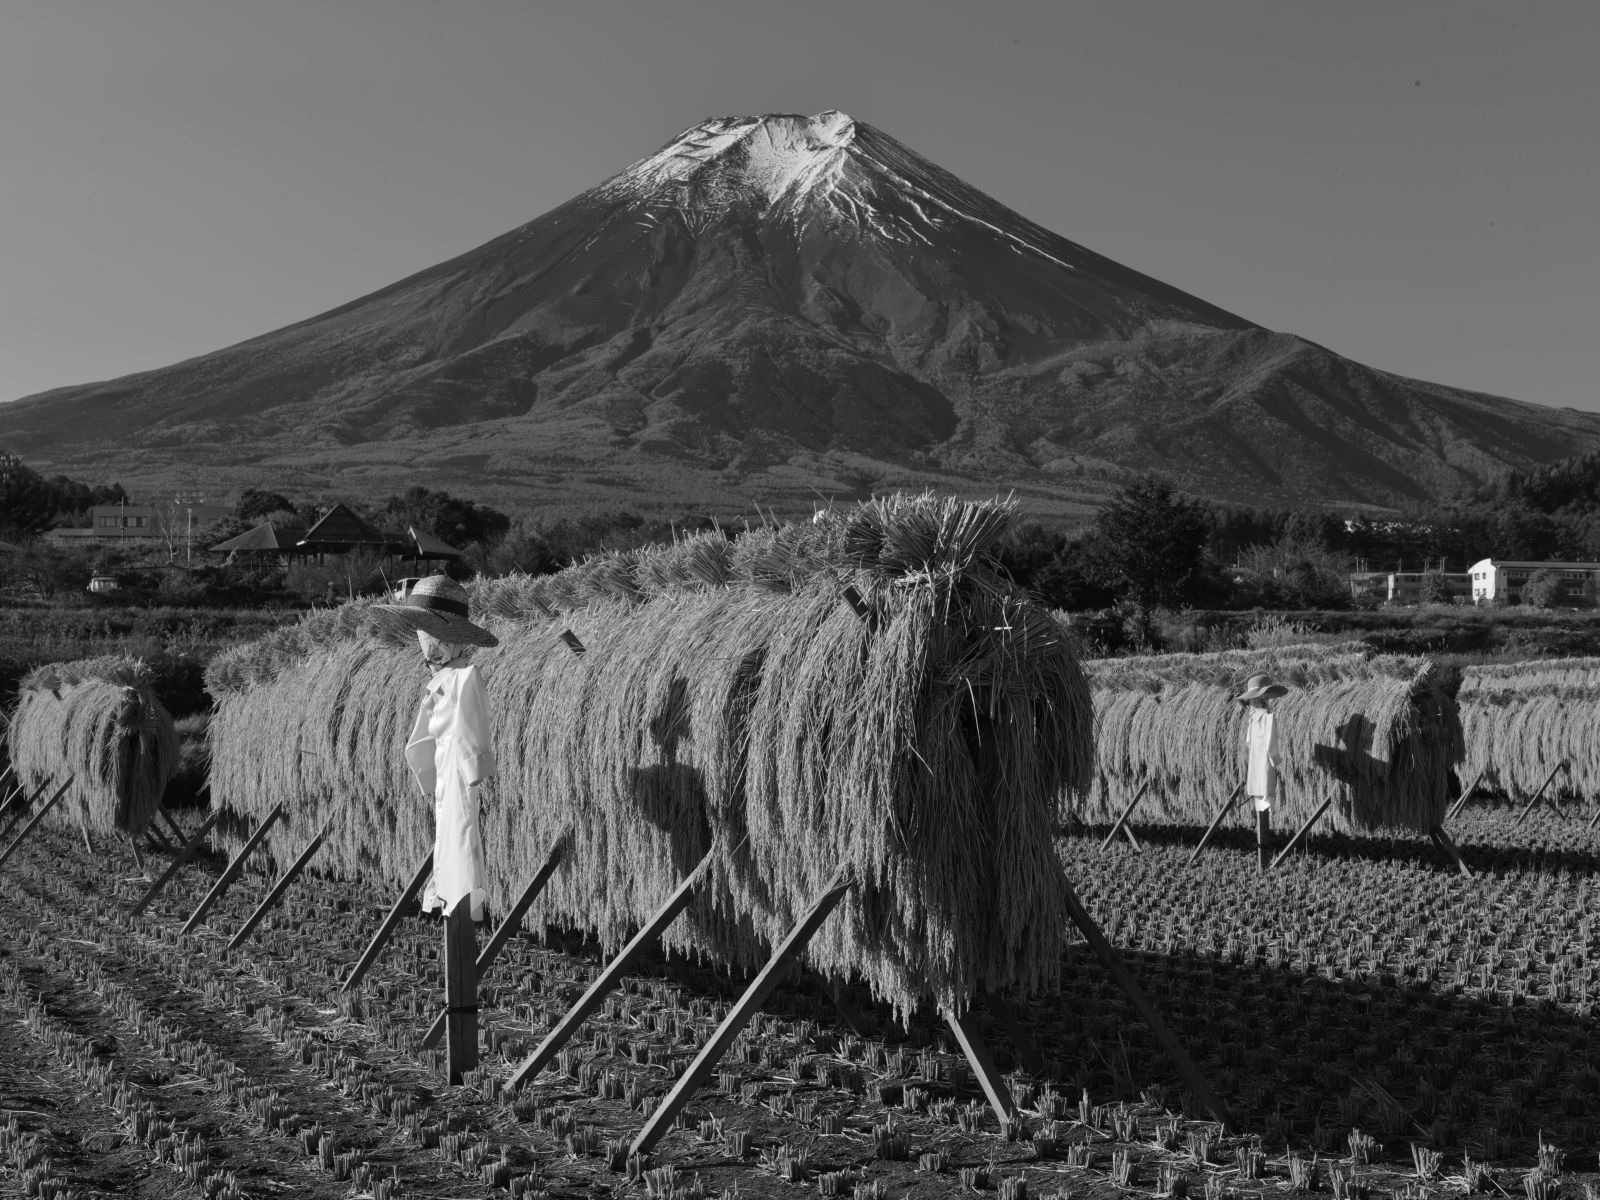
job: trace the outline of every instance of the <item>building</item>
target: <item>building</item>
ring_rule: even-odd
[[[231,514],[231,509],[225,506],[196,504],[192,505],[160,507],[144,505],[95,505],[90,510],[90,526],[80,528],[58,528],[50,531],[50,536],[68,539],[115,540],[165,537],[163,525],[170,515],[177,525],[172,535],[179,539],[193,532],[198,533],[216,521]]]
[[[1553,562],[1500,560],[1486,558],[1472,565],[1468,573],[1471,579],[1472,599],[1475,604],[1495,603],[1516,604],[1521,602],[1521,589],[1533,574],[1540,571],[1555,572],[1562,585],[1562,602],[1573,607],[1594,607],[1600,588],[1600,562]]]
[[[1441,579],[1449,595],[1449,602],[1471,598],[1472,581],[1470,572],[1378,572],[1364,571],[1352,573],[1349,578],[1352,594],[1358,598],[1365,596],[1374,598],[1381,602],[1403,605],[1417,605],[1425,602],[1425,592],[1431,578]]]

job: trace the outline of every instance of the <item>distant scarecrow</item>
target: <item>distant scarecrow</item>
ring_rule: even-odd
[[[1270,832],[1270,812],[1272,802],[1279,798],[1282,762],[1275,716],[1268,702],[1287,694],[1288,688],[1274,682],[1266,673],[1250,676],[1245,689],[1235,698],[1249,708],[1246,732],[1247,766],[1246,793],[1252,800],[1257,817],[1258,855],[1259,865],[1265,867],[1267,845]]]
[[[472,922],[482,921],[486,889],[486,874],[479,818],[478,787],[496,772],[490,710],[481,671],[462,657],[469,646],[497,646],[497,637],[468,620],[468,597],[461,585],[441,574],[420,580],[402,604],[376,606],[390,621],[414,631],[424,657],[434,672],[426,687],[404,754],[424,794],[433,796],[435,804],[435,842],[432,877],[423,899],[423,911],[452,912],[462,899],[468,897]]]

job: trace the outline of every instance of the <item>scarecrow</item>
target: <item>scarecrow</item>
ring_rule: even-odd
[[[476,1063],[476,978],[472,923],[483,920],[487,878],[479,819],[479,786],[496,771],[488,697],[480,670],[463,658],[469,646],[497,646],[497,637],[468,620],[468,597],[460,584],[441,574],[420,580],[402,604],[374,606],[391,625],[414,630],[423,657],[432,669],[404,755],[424,794],[433,796],[435,808],[435,845],[431,878],[423,898],[423,911],[444,913],[445,921],[449,1066],[452,1082]]]
[[[1281,759],[1275,716],[1268,703],[1287,694],[1288,689],[1265,674],[1255,674],[1248,679],[1245,690],[1235,698],[1249,708],[1246,732],[1247,767],[1246,793],[1252,800],[1256,814],[1258,846],[1258,864],[1263,871],[1266,866],[1272,801],[1279,798]]]

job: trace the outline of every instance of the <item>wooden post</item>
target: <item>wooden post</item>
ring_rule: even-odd
[[[25,808],[29,802],[25,788],[18,781],[0,805],[0,824],[10,820],[14,808]]]
[[[826,977],[821,980],[841,1022],[856,1036],[864,1038],[870,1036],[869,1026],[864,1016],[849,999],[844,980],[834,977]]]
[[[421,862],[408,883],[390,909],[348,977],[341,985],[341,991],[348,992],[357,987],[365,974],[375,962],[392,937],[406,910],[422,889],[432,871],[433,853],[431,849]]]
[[[1256,822],[1258,857],[1258,872],[1264,873],[1268,867],[1268,846],[1270,835],[1270,807],[1256,810]]]
[[[73,777],[69,777],[26,824],[0,855],[0,867],[4,864],[26,838],[59,800],[73,781]]]
[[[316,835],[301,854],[289,867],[228,944],[228,950],[237,949],[251,934],[274,904],[279,900],[322,845],[332,819]]]
[[[1600,809],[1597,809],[1596,814],[1591,818],[1586,827],[1587,829],[1591,829],[1595,828],[1596,824],[1600,822]]]
[[[53,782],[53,776],[46,779],[32,795],[28,795],[25,789],[19,788],[8,803],[6,809],[0,812],[0,822],[7,826],[0,834],[0,838],[9,836],[11,829],[15,828],[32,804],[39,799]]]
[[[952,1011],[946,1011],[945,1016],[997,1117],[1003,1124],[1011,1122],[1015,1116],[1015,1105],[1008,1085],[995,1066],[979,1034],[970,1010],[958,1016]]]
[[[180,869],[194,856],[205,837],[221,815],[221,810],[211,813],[194,835],[178,852],[173,858],[166,869],[149,888],[130,912],[131,916],[138,916],[175,876]]]
[[[1525,820],[1531,810],[1543,796],[1556,774],[1568,765],[1564,762],[1557,764],[1550,772],[1519,815],[1516,823],[1519,827]]]
[[[1219,808],[1188,861],[1188,865],[1193,865],[1217,829],[1224,818],[1233,808],[1244,786],[1243,782],[1237,784],[1223,805]]]
[[[1441,824],[1442,825],[1454,819],[1466,804],[1482,780],[1487,768],[1480,770],[1454,804],[1450,808]]]
[[[646,925],[629,941],[536,1049],[507,1080],[506,1088],[515,1090],[534,1077],[551,1061],[589,1015],[599,1007],[607,994],[617,986],[642,951],[665,931],[671,923],[694,899],[716,851],[714,846]]]
[[[1145,1022],[1193,1092],[1229,1133],[1238,1132],[1237,1123],[1221,1099],[1210,1086],[1182,1045],[1167,1026],[1116,954],[1112,946],[1084,907],[1069,883],[1063,881],[1069,915],[1130,1003]]]
[[[709,1077],[735,1039],[778,984],[790,961],[803,950],[818,929],[854,884],[853,871],[847,862],[840,866],[821,895],[816,899],[777,948],[715,1032],[649,1119],[630,1147],[630,1154],[646,1154],[673,1125],[677,1116],[689,1102],[695,1092]]]
[[[162,805],[158,804],[156,808],[157,815],[163,820],[170,831],[174,847],[180,847],[184,845],[187,839],[182,830],[175,820]]]
[[[465,1072],[475,1069],[478,1063],[478,1022],[475,925],[471,918],[471,896],[464,894],[445,915],[443,925],[446,1003],[445,1011],[447,1074],[448,1084],[459,1085]]]
[[[1014,1010],[1007,1000],[999,995],[990,993],[985,996],[984,1001],[991,1014],[998,1020],[1011,1040],[1024,1069],[1031,1075],[1043,1076],[1047,1070],[1043,1056],[1032,1039],[1018,1021]]]
[[[1430,835],[1436,844],[1446,851],[1453,859],[1463,875],[1470,878],[1474,875],[1465,862],[1459,850],[1443,829],[1442,825],[1435,825],[1430,831]]]
[[[1306,820],[1272,861],[1269,868],[1274,869],[1287,858],[1331,805],[1334,799],[1334,793],[1330,793],[1310,817]]]
[[[473,977],[480,979],[487,973],[506,943],[519,929],[527,910],[540,893],[559,864],[565,842],[565,838],[559,839],[540,868],[477,957]],[[433,1049],[446,1027],[446,1013],[440,1013],[422,1040],[421,1049]]]
[[[246,860],[260,844],[284,811],[281,802],[272,809],[198,905],[181,931],[182,935],[190,933],[202,922],[209,911],[241,874]]]
[[[1137,804],[1149,786],[1148,777],[1137,790],[1134,796],[1102,843],[1101,850],[1106,849],[1122,829]],[[1136,841],[1134,848],[1138,848]]]

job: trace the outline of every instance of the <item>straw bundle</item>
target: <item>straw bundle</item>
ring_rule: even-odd
[[[1594,796],[1600,791],[1600,658],[1575,658],[1470,667],[1464,670],[1459,695],[1462,723],[1466,738],[1466,759],[1461,772],[1464,784],[1483,771],[1482,787],[1514,799],[1530,799],[1553,769],[1565,762],[1569,769],[1556,775],[1546,794]]]
[[[148,825],[180,760],[180,746],[172,718],[150,688],[150,671],[138,660],[114,656],[42,666],[22,679],[18,704],[10,724],[9,742],[12,761],[22,782],[31,789],[73,778],[73,786],[52,811],[50,821],[74,820],[89,830],[138,836]]]
[[[1086,784],[1092,755],[1089,692],[1062,629],[996,572],[992,555],[1009,519],[1010,507],[919,498],[880,501],[810,523],[757,530],[731,542],[716,534],[587,562],[552,577],[496,580],[473,587],[474,618],[489,622],[502,644],[476,653],[495,711],[499,775],[488,788],[485,833],[495,906],[514,895],[561,831],[571,827],[572,850],[530,919],[589,928],[615,946],[648,917],[706,852],[714,852],[710,885],[667,941],[745,966],[760,961],[844,861],[856,867],[859,885],[809,948],[811,962],[831,975],[861,974],[881,997],[906,1010],[925,997],[959,1007],[979,988],[1043,988],[1054,978],[1064,915],[1061,868],[1050,850],[1056,795]],[[415,647],[379,645],[359,606],[348,606],[214,664],[213,797],[254,818],[282,799],[295,813],[289,853],[331,813],[336,866],[401,880],[432,843],[431,816],[400,756],[426,675]],[[578,658],[556,635],[572,629],[588,649]],[[854,587],[865,617],[844,597]]]
[[[1450,679],[1424,658],[1369,654],[1358,644],[1098,660],[1087,665],[1096,709],[1096,780],[1078,816],[1088,820],[1114,820],[1144,782],[1150,783],[1134,819],[1204,825],[1246,774],[1246,708],[1233,699],[1251,674],[1267,673],[1291,690],[1274,704],[1284,765],[1282,798],[1273,806],[1278,820],[1294,825],[1309,817],[1331,792],[1336,798],[1327,818],[1344,833],[1400,828],[1425,832],[1440,820],[1449,800],[1451,770],[1465,752]],[[1253,819],[1241,804],[1229,818],[1238,824]]]

